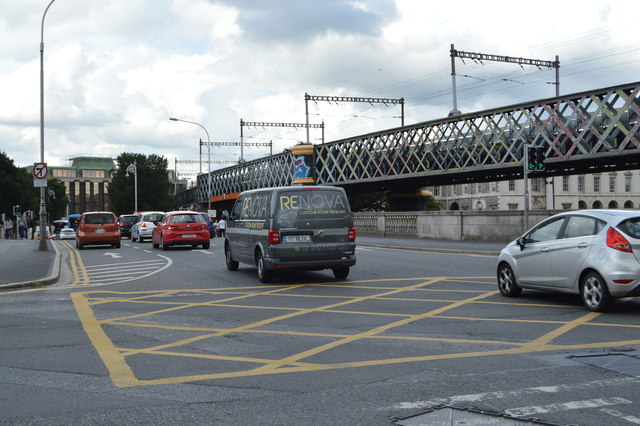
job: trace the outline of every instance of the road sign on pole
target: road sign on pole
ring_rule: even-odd
[[[47,187],[48,168],[46,163],[34,163],[33,171],[34,179],[34,187]]]

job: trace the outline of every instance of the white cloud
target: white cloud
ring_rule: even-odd
[[[587,7],[575,0],[528,3],[499,0],[488,1],[430,2],[414,0],[328,1],[192,0],[57,0],[48,12],[45,24],[45,128],[46,161],[58,166],[66,156],[91,153],[116,156],[123,152],[153,153],[181,159],[197,159],[199,139],[207,137],[199,126],[168,121],[170,115],[203,124],[214,141],[240,141],[240,121],[305,122],[304,94],[405,98],[406,124],[445,116],[452,103],[449,48],[452,42],[459,50],[552,60],[560,55],[562,94],[636,81],[640,64],[631,17],[640,13],[640,2],[629,0],[606,1]],[[39,160],[39,25],[48,0],[19,0],[3,5],[0,32],[11,35],[0,40],[0,149],[22,166]],[[505,105],[553,95],[553,70],[522,69],[511,64],[487,63],[483,65],[456,60],[460,108],[467,111]],[[399,108],[393,106],[320,102],[310,104],[310,123],[325,122],[325,141],[399,125]],[[273,142],[275,153],[306,137],[304,129],[246,128],[244,141]],[[240,156],[239,147],[213,148],[217,159],[234,160]],[[268,154],[268,148],[244,148],[245,159]],[[311,139],[318,140],[321,132],[311,130]]]

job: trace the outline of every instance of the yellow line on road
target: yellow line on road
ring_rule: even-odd
[[[100,357],[109,371],[110,377],[115,385],[119,387],[133,386],[138,384],[138,380],[124,358],[106,334],[94,315],[87,300],[79,293],[71,293],[70,295],[82,324],[84,329],[94,346],[98,351]]]
[[[79,251],[66,241],[60,241],[66,248],[69,254],[70,261],[71,265],[71,269],[73,274],[74,279],[71,285],[81,285],[89,283],[89,279],[87,271],[85,266],[80,255]]]

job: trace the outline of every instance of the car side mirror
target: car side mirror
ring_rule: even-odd
[[[520,248],[522,252],[526,246],[526,240],[524,236],[519,238],[516,241],[517,244]]]

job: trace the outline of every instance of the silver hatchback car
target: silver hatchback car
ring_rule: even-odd
[[[587,308],[593,311],[604,311],[611,305],[613,298],[633,297],[640,296],[640,211],[628,210],[581,210],[557,214],[536,225],[519,238],[509,244],[502,250],[498,260],[497,275],[499,289],[502,295],[509,297],[519,296],[523,288],[578,294]]]

